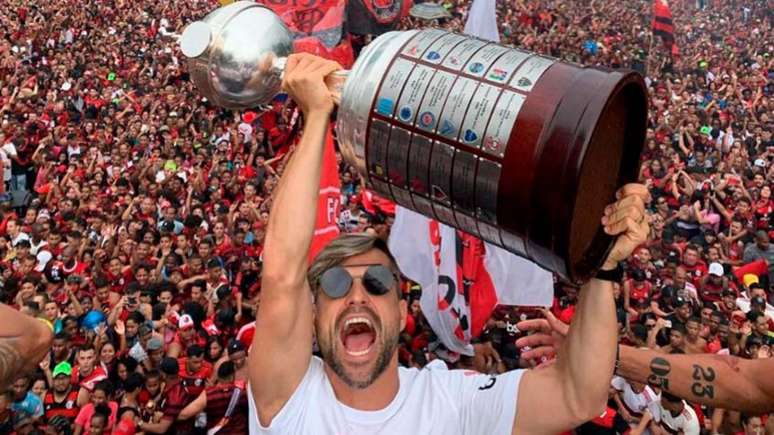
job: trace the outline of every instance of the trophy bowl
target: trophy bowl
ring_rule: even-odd
[[[291,32],[279,17],[266,7],[249,1],[237,1],[213,11],[202,20],[189,24],[178,40],[181,50],[188,59],[189,72],[192,80],[204,97],[219,106],[231,109],[245,109],[267,104],[281,91],[282,74],[285,58],[292,53],[293,38]]]

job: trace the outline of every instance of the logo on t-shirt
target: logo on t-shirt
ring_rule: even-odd
[[[481,386],[478,388],[480,391],[484,391],[492,388],[495,384],[497,380],[497,378],[495,375],[491,375],[488,381],[485,385]]]

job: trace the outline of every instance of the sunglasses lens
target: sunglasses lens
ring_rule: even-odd
[[[343,267],[332,267],[323,273],[320,278],[320,286],[327,296],[334,299],[344,297],[350,289],[352,282],[352,277]]]
[[[383,295],[389,292],[396,284],[396,279],[394,273],[387,267],[380,265],[375,265],[368,268],[363,277],[363,285],[369,293],[376,295]]]

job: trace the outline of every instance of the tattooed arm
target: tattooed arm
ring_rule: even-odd
[[[0,359],[0,391],[9,388],[19,374],[35,368],[40,361],[46,354],[50,347],[53,337],[51,329],[42,322],[26,315],[4,304],[0,304]]]
[[[698,403],[726,409],[740,411],[757,415],[774,411],[774,371],[774,358],[748,360],[735,357],[708,354],[678,355],[664,354],[653,351],[620,346],[620,365],[617,373],[625,378],[659,387],[690,402]]]
[[[748,360],[735,357],[710,354],[698,354],[686,355],[668,354],[648,349],[638,349],[621,345],[619,349],[619,362],[616,374],[627,379],[661,388],[690,402],[757,415],[774,412],[774,361],[774,357]],[[544,356],[552,357],[565,339],[567,326],[548,313],[549,319],[536,319],[519,322],[516,327],[523,331],[533,331],[534,333],[521,338],[515,343],[522,348],[529,346],[531,350],[522,350],[522,358],[528,360]]]

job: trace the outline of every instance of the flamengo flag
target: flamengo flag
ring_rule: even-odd
[[[332,240],[338,236],[339,228],[337,224],[340,204],[340,179],[338,173],[331,125],[326,134],[320,180],[320,187],[317,210],[317,217],[313,239],[310,247],[308,259],[310,263],[319,252]]]
[[[654,36],[660,36],[664,43],[665,47],[671,49],[675,43],[674,32],[674,27],[670,8],[666,0],[654,0],[653,11],[652,29]]]
[[[496,13],[496,0],[475,0],[470,8],[464,30],[464,33],[494,42],[500,42]]]
[[[421,309],[435,333],[449,350],[468,355],[473,355],[473,348],[469,340],[479,335],[496,305],[551,306],[553,294],[553,276],[531,262],[455,229],[401,207],[396,207],[396,215],[389,241],[389,247],[396,259],[403,274],[422,286]]]
[[[293,52],[305,52],[339,62],[345,69],[351,67],[354,61],[354,54],[349,37],[345,31],[344,23],[347,0],[312,0],[308,1],[272,0],[257,0],[257,3],[265,5],[274,11],[283,21],[292,33],[294,40]]]

